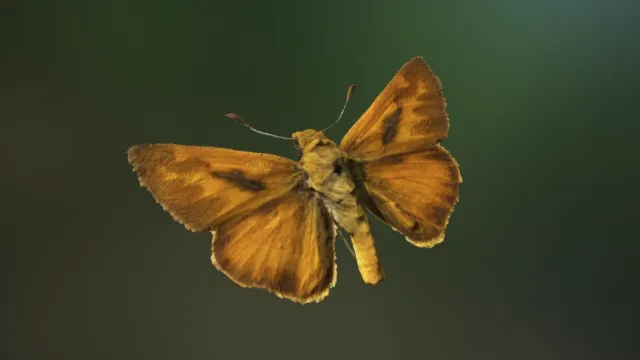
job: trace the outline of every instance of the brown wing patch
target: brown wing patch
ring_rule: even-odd
[[[420,247],[432,247],[444,240],[444,232],[459,195],[459,185],[462,179],[457,162],[442,146],[436,145],[428,149],[417,152],[395,155],[360,164],[364,184],[368,198],[363,202],[375,215],[401,233],[413,244]]]
[[[334,241],[336,233],[335,227],[327,210],[312,192],[291,192],[285,196],[270,202],[243,218],[232,222],[223,224],[213,233],[212,250],[212,263],[236,283],[244,287],[265,289],[281,297],[302,303],[318,302],[328,295],[328,290],[336,284],[336,271]]]
[[[257,180],[248,179],[242,170],[234,169],[227,172],[214,171],[210,174],[215,177],[225,179],[237,186],[243,189],[254,191],[259,191],[265,189],[265,185],[261,181]]]
[[[400,117],[401,112],[401,108],[397,108],[394,113],[386,117],[383,121],[382,144],[386,145],[390,143],[395,137],[397,133],[398,121]]]
[[[158,144],[154,145],[135,145],[128,150],[129,161],[138,175],[140,183],[150,191],[158,203],[178,221],[193,231],[211,231],[221,224],[234,218],[243,216],[268,202],[285,194],[295,187],[304,174],[293,161],[273,155],[254,153],[211,147],[186,146],[170,144]]]
[[[446,138],[449,127],[449,120],[446,111],[446,104],[443,96],[441,82],[422,57],[415,57],[404,65],[366,111],[344,137],[340,145],[351,157],[357,160],[368,160],[401,153],[415,151],[427,148]]]

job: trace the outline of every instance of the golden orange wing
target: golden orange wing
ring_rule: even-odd
[[[278,198],[291,191],[299,182],[304,174],[294,161],[273,155],[247,152],[210,147],[187,146],[171,144],[135,145],[128,150],[129,161],[138,175],[141,185],[147,188],[160,205],[188,229],[194,231],[209,231],[230,220],[244,216],[270,201]]]
[[[161,144],[132,146],[127,154],[141,183],[172,216],[192,231],[213,231],[212,263],[235,282],[245,287],[264,288],[282,297],[303,303],[322,300],[336,281],[335,249],[334,251],[335,227],[325,207],[316,199],[316,194],[299,185],[305,174],[293,161],[272,155],[253,153],[218,148]]]
[[[351,172],[355,177],[359,202],[364,205],[380,219],[404,235],[412,244],[422,247],[431,247],[443,241],[445,230],[459,196],[459,185],[462,181],[458,164],[448,151],[438,144],[448,136],[449,124],[441,83],[422,57],[416,57],[405,63],[369,108],[349,131],[341,142],[341,147],[348,153]]]
[[[441,82],[422,57],[416,57],[405,63],[368,109],[353,126],[344,137],[340,145],[353,159],[364,161],[426,148],[435,144],[447,137],[449,126],[449,120],[445,109],[446,105],[442,90]]]
[[[326,208],[317,198],[315,193],[308,191],[294,191],[265,205],[241,219],[223,224],[213,232],[212,251],[211,257],[213,264],[235,282],[244,287],[265,289],[281,297],[301,303],[318,302],[328,295],[329,289],[335,285],[337,274],[336,270],[334,242],[336,233],[335,226]]]
[[[438,144],[428,149],[415,152],[395,155],[354,165],[359,167],[360,179],[356,182],[367,191],[359,191],[359,200],[376,216],[406,237],[409,242],[420,247],[432,247],[444,240],[444,232],[459,196],[459,185],[462,181],[458,164],[445,148]]]

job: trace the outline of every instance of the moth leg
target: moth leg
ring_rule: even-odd
[[[348,250],[353,257],[355,260],[356,258],[355,252],[347,240],[342,233],[342,229],[338,229],[337,233],[343,241]]]

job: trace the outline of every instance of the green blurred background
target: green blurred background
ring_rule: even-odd
[[[638,137],[639,91],[638,2],[573,0],[409,1],[317,1],[313,2],[117,1],[3,2],[1,73],[2,158],[10,165],[4,176],[4,229],[2,256],[3,299],[1,348],[4,359],[637,359],[638,311]],[[339,282],[324,303],[301,306],[259,290],[241,289],[210,266],[210,235],[188,233],[141,189],[126,159],[126,149],[132,144],[169,142],[273,153],[295,159],[293,144],[255,134],[222,116],[235,111],[258,129],[286,135],[300,129],[325,127],[337,117],[349,83],[359,85],[342,121],[327,133],[337,142],[408,58],[423,55],[443,82],[453,128],[444,144],[460,163],[465,182],[444,243],[433,250],[417,249],[377,220],[372,225],[388,280],[373,288],[364,284],[346,248],[338,242]]]

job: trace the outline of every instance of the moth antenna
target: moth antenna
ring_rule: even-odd
[[[252,127],[246,122],[238,115],[234,113],[229,113],[225,115],[226,117],[236,121],[242,125],[259,134],[269,136],[274,138],[288,140],[292,140],[292,138],[290,137],[286,137],[273,134],[261,131],[256,129]]]
[[[326,131],[337,123],[338,123],[342,116],[345,110],[349,100],[355,90],[356,86],[356,84],[351,84],[348,89],[346,99],[342,109],[336,121],[326,128],[322,130],[322,132]]]
[[[337,232],[349,251],[353,257],[353,258],[357,260],[356,257],[355,253],[353,249],[348,242],[346,238],[345,238],[340,230],[339,228]]]

